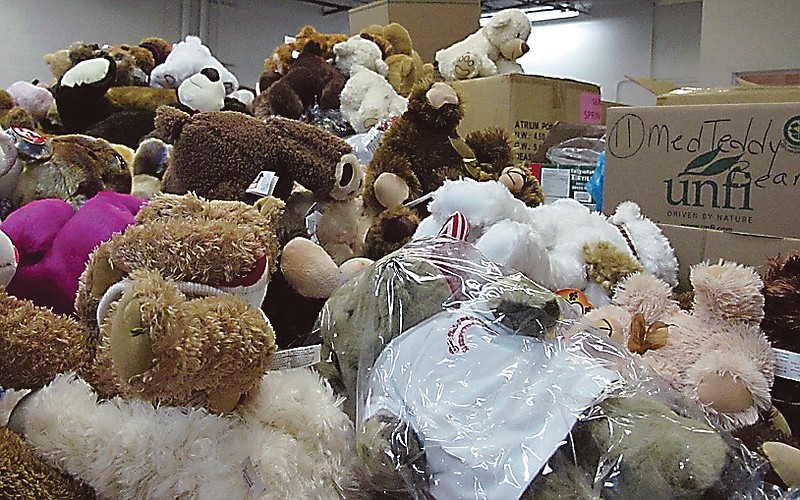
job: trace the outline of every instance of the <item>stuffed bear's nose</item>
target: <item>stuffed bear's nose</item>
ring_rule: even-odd
[[[218,71],[217,70],[213,68],[207,67],[207,68],[202,69],[201,74],[205,75],[211,82],[215,82],[220,80],[220,76]]]
[[[528,44],[524,42],[523,41],[521,48],[522,53],[523,55],[529,52],[530,48]]]

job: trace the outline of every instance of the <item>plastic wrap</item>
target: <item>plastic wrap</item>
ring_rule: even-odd
[[[354,134],[355,132],[339,109],[323,109],[317,104],[313,104],[302,117],[303,121],[319,128],[339,137],[346,137]]]
[[[592,165],[596,164],[600,154],[604,152],[606,143],[604,138],[577,137],[562,142],[550,148],[547,152],[546,157],[553,163],[561,165]]]
[[[702,410],[670,388],[623,349],[608,341],[601,330],[574,330],[574,310],[561,299],[519,273],[496,266],[467,243],[444,236],[414,242],[378,262],[330,298],[320,317],[324,356],[333,378],[354,401],[359,453],[374,489],[385,493],[416,498],[614,498],[775,498],[779,494],[762,481],[764,462],[728,437],[717,432],[704,420]]]

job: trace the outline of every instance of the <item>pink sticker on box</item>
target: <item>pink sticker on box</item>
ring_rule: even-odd
[[[585,92],[581,94],[580,101],[580,122],[583,124],[601,124],[601,99],[599,94]]]

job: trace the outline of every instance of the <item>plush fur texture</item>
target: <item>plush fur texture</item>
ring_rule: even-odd
[[[238,89],[239,83],[235,76],[228,70],[212,55],[210,50],[204,45],[198,36],[188,35],[185,39],[174,45],[163,63],[155,67],[150,75],[150,86],[157,88],[175,89],[186,79],[206,68],[213,68],[218,71],[228,94]]]
[[[769,260],[764,279],[764,292],[765,302],[762,328],[774,347],[796,353],[800,352],[800,252],[796,251],[784,256],[777,256]],[[800,383],[786,378],[777,377],[772,392],[775,406],[783,413],[795,435],[800,435],[800,387]]]
[[[374,42],[358,35],[350,37],[347,41],[337,43],[333,48],[334,53],[336,57],[335,64],[340,71],[346,75],[352,75],[352,71],[355,66],[360,66],[376,73],[382,77],[385,77],[388,67],[382,59],[383,55],[380,47]]]
[[[398,94],[405,97],[409,96],[415,86],[434,77],[434,69],[432,64],[423,62],[421,56],[414,50],[409,32],[400,23],[391,23],[385,26],[373,25],[362,30],[360,35],[378,44],[385,55],[384,60],[387,65],[386,79]]]
[[[192,191],[201,196],[213,199],[251,201],[257,198],[244,192],[262,169],[275,172],[279,178],[273,195],[284,200],[288,198],[295,181],[312,191],[319,201],[348,199],[359,196],[363,182],[363,171],[347,143],[333,135],[310,125],[278,117],[261,120],[235,112],[214,112],[197,114],[192,117],[175,109],[164,107],[159,109],[156,122],[158,135],[174,144],[171,161],[163,177],[164,192],[181,194]]]
[[[327,34],[320,33],[312,26],[306,25],[295,36],[292,42],[285,44],[279,45],[273,52],[264,62],[264,68],[265,72],[275,72],[281,75],[286,74],[291,67],[295,60],[293,53],[301,53],[307,44],[314,42],[320,47],[320,55],[325,59],[333,59],[335,55],[332,48],[338,43],[346,41],[350,36],[341,33]],[[261,87],[262,92],[267,87]]]
[[[26,439],[49,464],[59,463],[66,470],[81,477],[102,496],[121,499],[190,497],[199,499],[246,498],[251,490],[243,475],[249,462],[258,471],[255,480],[263,482],[268,498],[336,498],[345,492],[358,495],[355,456],[352,446],[352,425],[340,408],[341,402],[315,373],[306,368],[283,372],[267,372],[236,415],[216,416],[198,408],[153,407],[150,403],[118,399],[101,402],[86,382],[69,375],[62,375],[29,399],[14,416],[15,426],[25,433]]]
[[[500,73],[522,72],[521,66],[515,62],[517,58],[525,54],[529,49],[526,42],[531,32],[531,23],[522,11],[515,9],[507,9],[496,14],[489,20],[488,24],[461,41],[438,51],[435,56],[439,71],[448,80],[452,80],[491,76]]]
[[[339,95],[344,87],[347,77],[321,55],[323,51],[316,42],[309,42],[287,71],[276,81],[258,95],[254,103],[254,116],[261,118],[276,115],[299,120],[311,106],[317,105],[323,110],[337,110],[340,105]]]
[[[52,94],[48,89],[25,81],[19,81],[12,84],[6,89],[13,99],[15,105],[28,112],[36,123],[42,120],[46,117],[47,113],[54,101]]]
[[[350,69],[350,77],[342,89],[340,98],[341,102],[340,108],[344,116],[357,133],[365,133],[372,127],[389,118],[399,116],[406,110],[407,100],[399,95],[395,91],[383,76],[365,67],[356,65]]]
[[[9,128],[13,126],[31,129],[35,128],[35,122],[33,117],[28,111],[21,107],[16,105],[13,96],[5,90],[0,89],[0,128],[5,129]]]
[[[610,329],[621,328],[622,332],[615,337],[628,346],[633,314],[642,313],[646,328],[661,321],[668,329],[666,346],[649,349],[641,356],[675,388],[702,404],[709,418],[719,427],[729,430],[756,423],[759,413],[771,409],[770,391],[773,381],[774,358],[768,341],[759,326],[763,311],[763,298],[760,293],[761,281],[754,269],[731,263],[717,265],[701,264],[693,267],[690,276],[695,292],[692,313],[684,312],[671,296],[671,286],[649,274],[634,274],[620,283],[613,298],[613,305],[601,307],[587,314],[581,323]]]
[[[611,279],[620,277],[622,271],[637,269],[637,261],[648,272],[660,276],[674,284],[677,273],[677,261],[669,243],[655,224],[643,217],[633,219],[632,214],[638,214],[638,208],[623,203],[611,218],[592,212],[574,200],[559,200],[551,204],[530,208],[514,197],[505,186],[496,181],[478,182],[468,178],[456,181],[448,181],[436,191],[428,207],[431,216],[421,221],[414,238],[435,235],[453,212],[462,212],[471,225],[468,241],[473,242],[490,259],[520,271],[538,283],[554,291],[566,288],[584,290],[592,303],[596,305],[607,303]],[[614,221],[625,221],[629,236],[636,249],[636,256]],[[617,251],[598,252],[600,242],[607,242]],[[603,254],[609,261],[597,260]]]
[[[89,500],[95,498],[94,490],[84,483],[65,474],[55,467],[46,463],[32,451],[19,435],[5,428],[0,427],[0,497],[9,500],[37,499],[46,500]]]
[[[74,305],[79,279],[85,268],[90,254],[98,244],[111,238],[112,234],[123,231],[134,222],[134,218],[143,203],[142,199],[129,195],[107,191],[98,193],[76,211],[69,203],[56,199],[36,200],[11,213],[0,225],[0,229],[8,235],[19,253],[20,261],[16,273],[7,288],[9,293],[19,298],[31,300],[35,305],[51,308],[57,314],[74,314]]]
[[[115,191],[121,193],[130,193],[131,185],[131,173],[126,162],[106,140],[82,135],[63,135],[49,138],[48,143],[51,149],[51,154],[44,154],[40,157],[26,158],[21,154],[24,166],[11,197],[13,208],[19,208],[35,200],[50,198],[63,200],[77,209],[101,191]]]

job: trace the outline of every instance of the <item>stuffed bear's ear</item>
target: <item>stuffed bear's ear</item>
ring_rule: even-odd
[[[322,52],[321,47],[318,42],[312,40],[307,42],[302,51],[302,53],[306,54],[310,54],[314,55],[321,56]]]
[[[156,116],[154,121],[155,125],[155,130],[158,137],[167,142],[174,143],[180,135],[183,127],[187,123],[192,116],[171,106],[160,106],[156,112]]]

